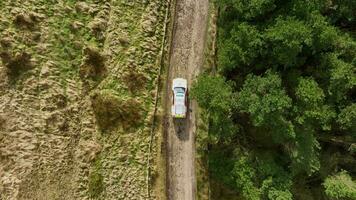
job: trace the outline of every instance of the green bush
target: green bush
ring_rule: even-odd
[[[345,171],[342,171],[337,174],[326,178],[323,184],[325,188],[325,192],[328,197],[332,199],[341,200],[349,200],[356,199],[356,182],[352,180],[351,176]]]

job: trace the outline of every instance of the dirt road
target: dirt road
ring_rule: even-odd
[[[181,77],[188,80],[188,88],[190,87],[195,78],[198,74],[203,62],[204,51],[204,47],[208,14],[209,0],[177,0],[172,44],[171,49],[170,62],[167,87],[166,108],[167,113],[165,123],[165,130],[167,134],[167,140],[168,172],[167,176],[168,192],[168,200],[190,200],[195,199],[196,182],[194,165],[195,155],[195,141],[196,121],[195,117],[196,113],[196,104],[193,100],[189,102],[189,112],[186,120],[173,120],[171,116],[170,110],[172,99],[171,91],[172,79],[177,77]]]

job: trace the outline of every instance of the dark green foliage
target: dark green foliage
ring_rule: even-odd
[[[295,91],[296,98],[296,102],[294,110],[297,112],[295,121],[300,125],[304,125],[305,126],[310,125],[314,125],[319,124],[321,129],[326,130],[331,130],[331,120],[335,117],[335,113],[328,105],[324,105],[325,95],[322,89],[319,87],[317,82],[313,79],[309,77],[309,78],[300,77],[298,85]],[[318,126],[314,128],[319,128]]]
[[[355,11],[356,7],[356,3],[355,1],[345,0],[331,0],[327,9],[325,12],[329,12],[328,15],[332,23],[336,25],[340,26],[344,28],[351,28],[355,26],[356,16]]]
[[[227,113],[230,111],[232,104],[232,87],[226,83],[224,77],[217,77],[206,75],[201,75],[198,79],[196,84],[192,88],[190,93],[192,97],[198,101],[200,106],[212,113]]]
[[[276,199],[287,200],[292,200],[292,194],[290,190],[292,185],[291,175],[281,167],[281,165],[275,161],[273,153],[276,152],[269,152],[267,153],[263,152],[258,156],[257,167],[262,180],[261,189],[263,199],[268,199],[272,200]]]
[[[290,173],[283,169],[275,159],[273,154],[276,152],[262,152],[256,154],[252,152],[249,153],[245,152],[238,152],[236,156],[235,161],[234,167],[232,171],[232,174],[235,179],[235,183],[237,188],[241,190],[243,196],[247,199],[254,200],[267,199],[272,200],[276,199],[291,200],[292,198],[292,194],[290,191],[292,185],[292,181]]]
[[[227,149],[214,149],[214,151],[211,151],[211,154],[209,154],[209,167],[213,177],[216,179],[220,180],[224,183],[232,187],[236,184],[234,179],[231,174],[232,171],[234,167],[234,159],[233,152],[231,152]],[[228,157],[225,155],[229,155]]]
[[[293,126],[286,118],[285,116],[288,112],[288,110],[291,106],[291,98],[288,97],[284,89],[283,90],[280,76],[276,73],[268,71],[264,77],[248,75],[242,89],[238,94],[236,98],[237,109],[241,112],[245,112],[249,114],[254,126],[271,126],[273,138],[275,141],[280,142],[286,139],[295,137]]]
[[[264,77],[256,76],[252,75],[248,75],[246,79],[242,89],[238,94],[236,98],[237,107],[241,112],[245,112],[249,113],[255,126],[260,126],[269,123],[270,118],[274,119],[278,116],[283,114],[287,109],[291,107],[291,100],[286,94],[281,84],[281,79],[279,75],[268,70]]]
[[[338,116],[337,122],[340,124],[341,129],[348,130],[356,137],[356,103],[352,103],[352,104],[342,109],[339,115]]]
[[[320,166],[319,155],[320,145],[318,141],[316,139],[314,135],[314,131],[312,129],[304,128],[299,128],[296,134],[296,139],[295,148],[293,148],[291,153],[292,163],[292,169],[294,174],[306,173],[306,174],[310,175],[319,170]]]
[[[262,50],[263,44],[262,36],[255,27],[250,25],[246,23],[240,24],[235,24],[230,32],[230,37],[225,39],[225,38],[222,39],[222,43],[220,45],[221,49],[219,55],[219,66],[224,70],[230,70],[242,66],[247,65],[251,65],[256,58],[260,55]]]
[[[356,182],[352,180],[351,176],[345,171],[342,171],[337,174],[333,176],[328,176],[330,177],[326,178],[323,184],[325,188],[325,192],[328,197],[332,199],[341,200],[349,200],[356,199]]]
[[[262,184],[262,190],[264,191],[266,198],[266,199],[273,200],[277,199],[280,200],[292,200],[293,198],[292,199],[293,196],[291,192],[290,193],[291,180],[285,180],[282,178],[275,178],[269,177],[268,179],[264,180],[264,182]]]
[[[221,113],[222,114],[217,114],[209,115],[209,131],[210,133],[209,138],[211,143],[217,143],[220,141],[229,141],[232,136],[233,138],[234,133],[238,133],[238,128],[233,122],[230,117],[227,117],[228,115]]]
[[[355,18],[356,1],[338,0],[285,0],[222,0],[215,3],[219,6],[219,27],[217,57],[219,73],[217,77],[202,75],[193,87],[192,94],[209,117],[209,147],[210,171],[212,176],[233,188],[246,199],[325,199],[325,194],[331,199],[355,199],[353,191],[350,186],[354,187],[354,162],[353,147],[356,142],[356,108],[355,104],[356,90],[356,59]],[[341,169],[348,169],[351,174],[342,173],[335,176],[329,176]],[[328,176],[324,184],[320,183]]]
[[[328,56],[328,62],[330,70],[330,82],[329,91],[330,93],[337,102],[344,101],[348,96],[346,95],[350,90],[356,86],[356,70],[355,66],[351,63],[344,62],[343,60],[336,58],[338,57],[334,54]]]
[[[260,198],[260,191],[258,187],[256,187],[254,182],[256,175],[255,169],[252,167],[250,162],[247,157],[241,156],[235,163],[234,168],[232,172],[234,176],[236,179],[236,183],[237,187],[241,189],[244,197],[249,200],[259,200]]]
[[[228,6],[229,11],[234,13],[242,18],[247,19],[251,19],[262,16],[267,13],[273,11],[273,10],[276,6],[275,4],[275,0],[252,0],[248,1],[244,0],[218,0],[220,1],[215,1],[222,6]]]
[[[190,92],[192,97],[196,99],[201,107],[205,109],[210,113],[209,118],[209,128],[211,133],[210,138],[213,141],[217,142],[222,135],[230,137],[233,133],[237,131],[236,128],[229,117],[227,117],[231,115],[231,111],[233,104],[233,97],[232,88],[230,84],[226,83],[224,78],[220,77],[216,77],[207,75],[201,75],[198,79],[196,84],[194,84]]]
[[[303,47],[309,47],[312,43],[312,39],[311,30],[306,24],[301,21],[291,17],[285,19],[279,18],[276,19],[276,23],[271,27],[266,30],[266,39],[271,47],[272,52],[271,53],[272,58],[276,61],[276,64],[280,64],[286,67],[298,66],[304,64],[298,59],[298,55],[303,51]]]
[[[330,50],[336,47],[337,47],[340,38],[338,30],[334,27],[329,25],[327,21],[326,17],[322,16],[320,13],[314,12],[311,16],[310,22],[309,23],[313,30],[312,29],[313,35],[313,49],[316,51],[323,51]]]
[[[325,96],[323,91],[318,85],[316,81],[315,81],[311,78],[305,78],[301,77],[299,80],[299,83],[296,89],[296,99],[301,102],[301,103],[307,107],[314,107],[318,105],[324,101]]]
[[[292,182],[292,177],[290,173],[281,167],[280,163],[275,160],[275,152],[254,152],[256,153],[251,152],[247,153],[245,149],[244,152],[240,151],[236,154],[234,159],[235,163],[233,168],[231,172],[234,179],[236,187],[240,190],[242,194],[246,199],[257,200],[267,199],[272,200],[276,199],[291,200],[293,196],[291,192]]]

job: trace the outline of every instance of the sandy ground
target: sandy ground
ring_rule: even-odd
[[[166,105],[167,113],[165,125],[167,134],[168,177],[167,183],[168,185],[168,199],[173,200],[186,200],[195,199],[196,182],[194,165],[195,161],[194,157],[195,153],[196,111],[196,102],[192,101],[189,102],[189,112],[188,117],[184,120],[173,120],[171,116],[170,109],[172,100],[171,91],[172,78],[181,77],[188,79],[188,87],[190,87],[195,78],[198,74],[203,63],[204,47],[208,15],[208,0],[177,0],[176,12],[170,62],[170,66],[167,87],[167,101]]]

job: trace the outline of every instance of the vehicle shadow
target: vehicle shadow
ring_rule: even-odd
[[[178,138],[181,140],[185,141],[189,140],[189,127],[188,123],[189,119],[187,118],[183,119],[173,119],[174,128]]]

